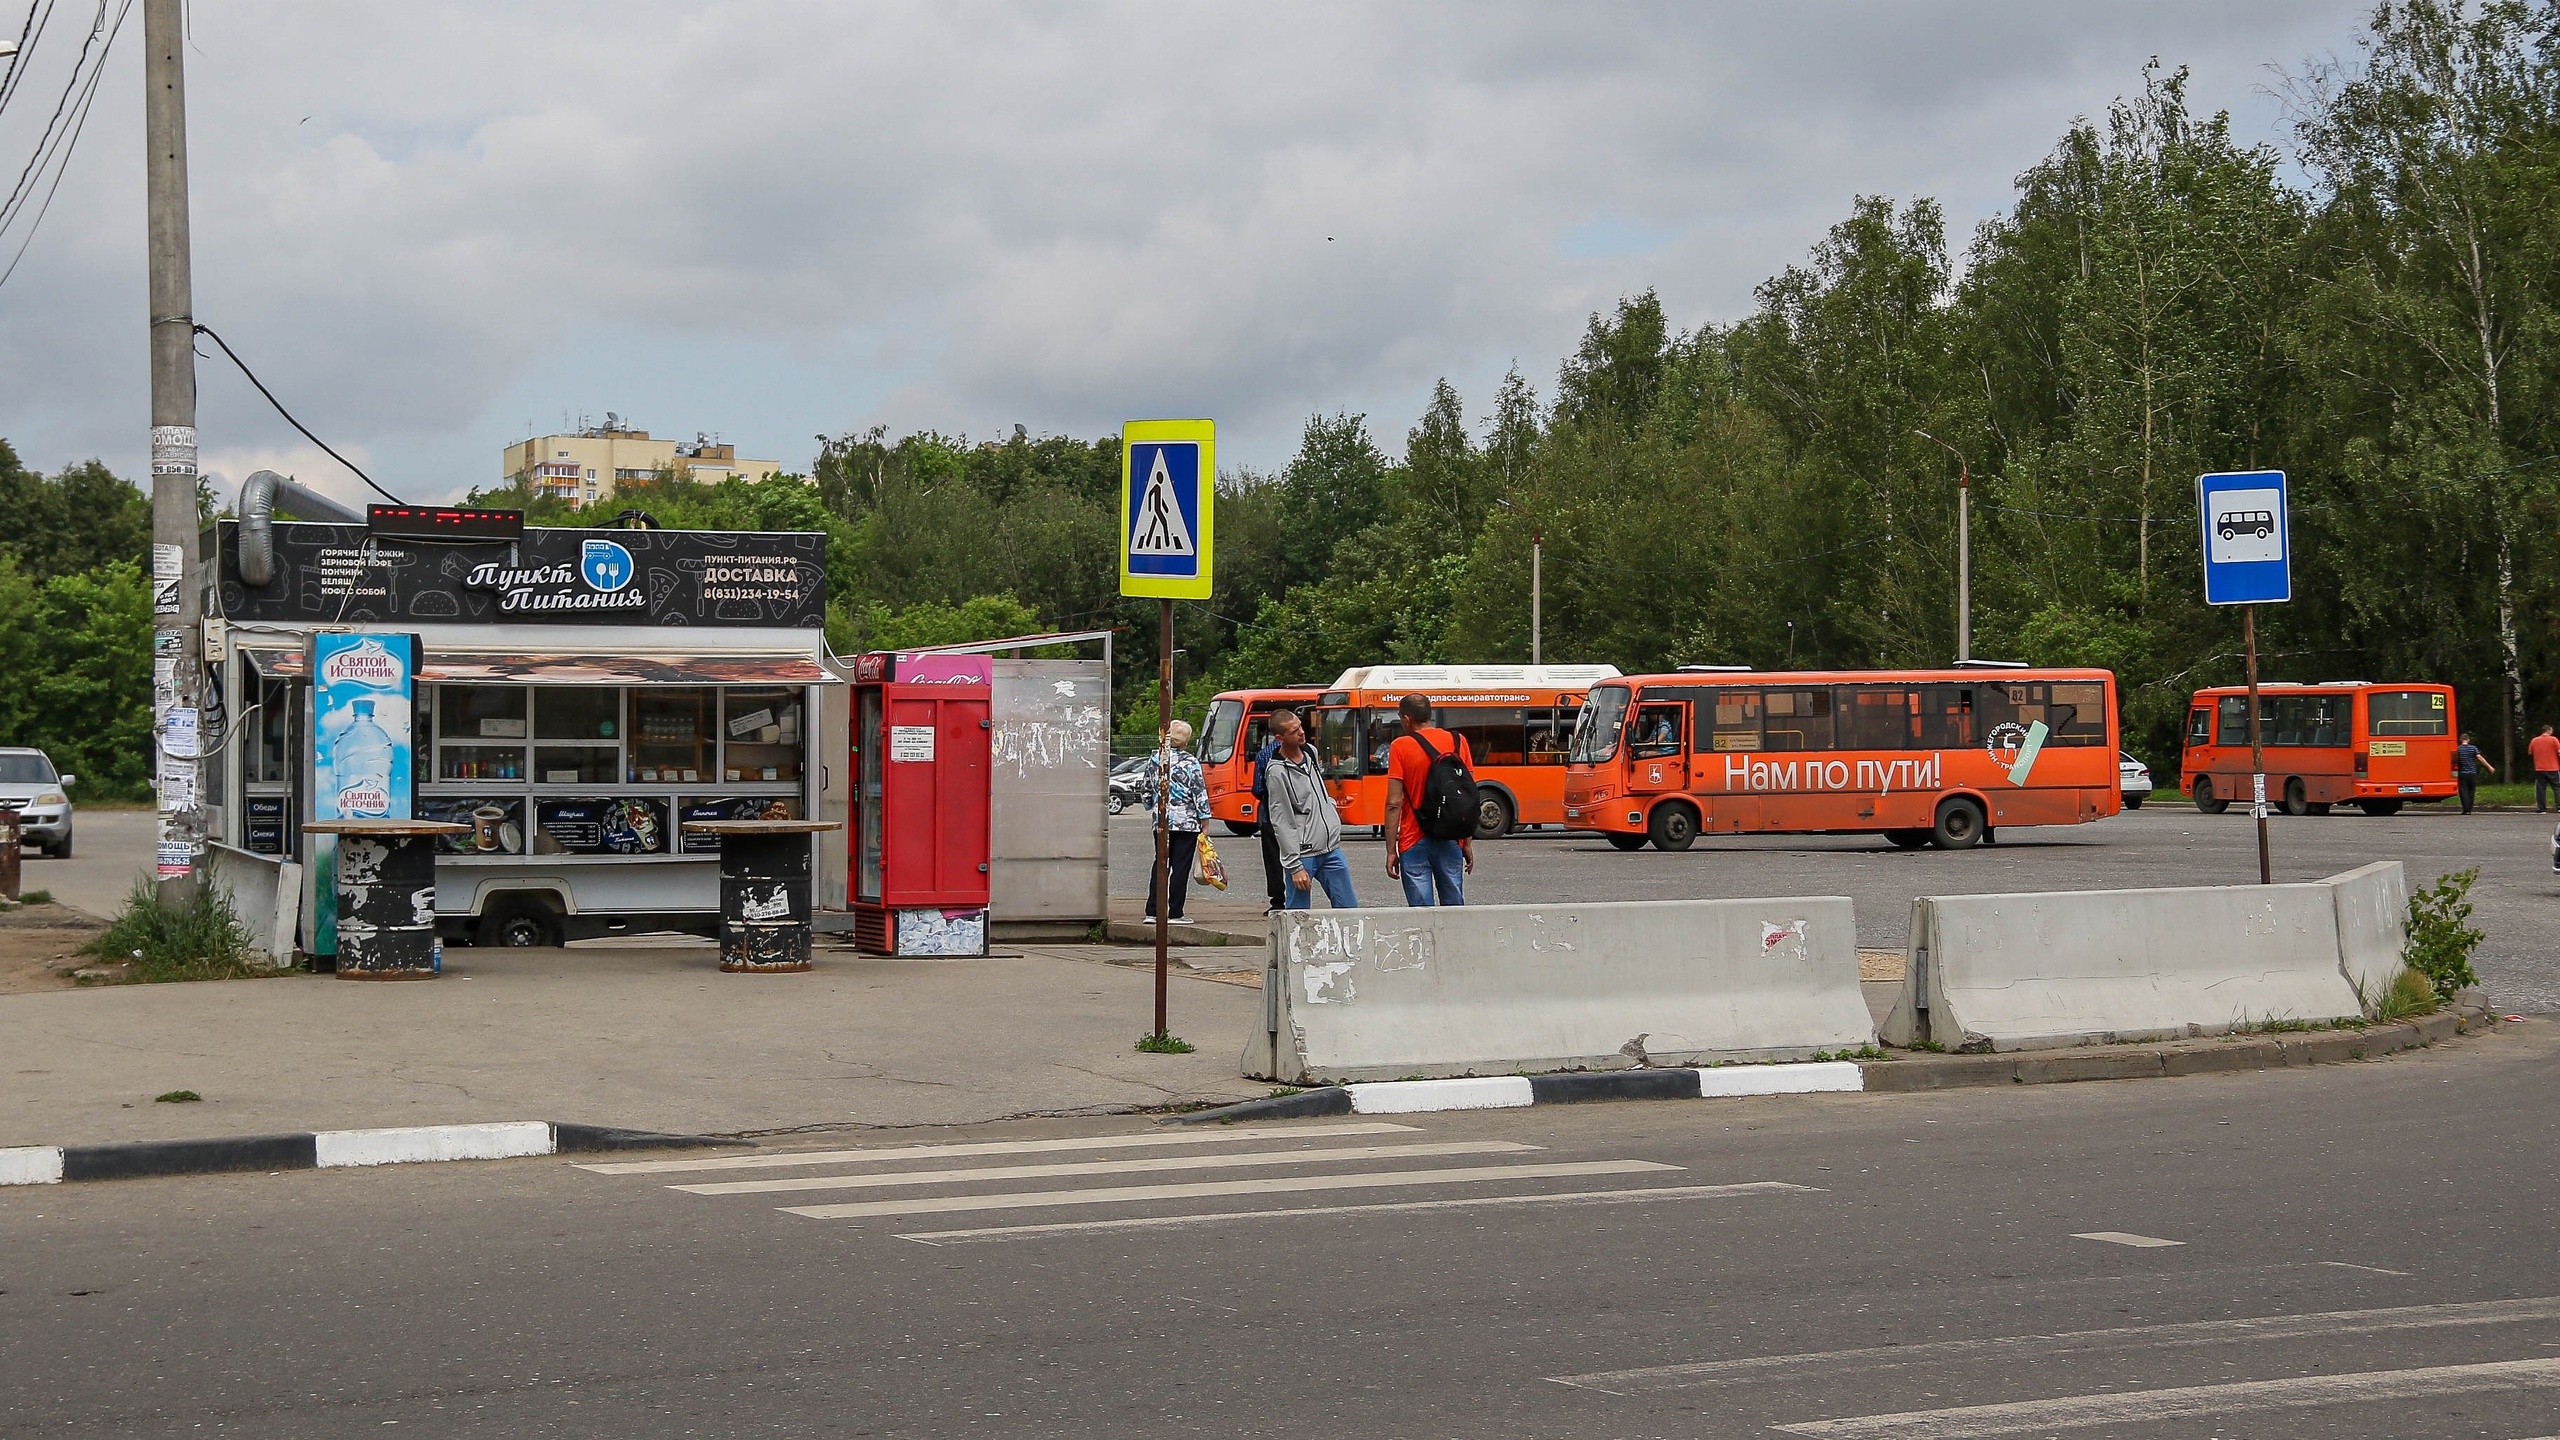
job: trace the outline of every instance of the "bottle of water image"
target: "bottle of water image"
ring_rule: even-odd
[[[352,707],[354,718],[339,736],[333,748],[331,766],[342,813],[358,816],[380,816],[388,813],[393,750],[391,738],[373,719],[374,701],[354,701]]]

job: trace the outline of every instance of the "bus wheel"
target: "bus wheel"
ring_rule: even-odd
[[[1929,839],[1938,848],[1952,850],[1972,847],[1982,840],[1986,825],[1982,809],[1976,802],[1961,796],[1943,801],[1938,808]]]
[[[2191,792],[2195,806],[2202,813],[2210,815],[2222,815],[2229,807],[2230,799],[2217,796],[2210,777],[2201,775],[2196,778]]]
[[[1513,827],[1513,812],[1510,804],[1497,790],[1479,789],[1479,815],[1474,837],[1478,840],[1491,840],[1508,834]]]
[[[1685,803],[1671,802],[1657,807],[1649,820],[1648,833],[1650,841],[1655,848],[1666,852],[1687,850],[1695,839],[1698,821],[1697,812]]]
[[[1250,838],[1256,836],[1259,830],[1258,822],[1229,820],[1220,822],[1228,833],[1234,836]]]
[[[1898,828],[1882,832],[1884,837],[1895,849],[1914,850],[1930,843],[1931,831],[1927,829]]]
[[[2397,799],[2369,799],[2356,802],[2368,817],[2386,817],[2398,814],[2402,808],[2403,802]]]
[[[1607,832],[1605,837],[1612,848],[1622,852],[1630,852],[1642,849],[1648,842],[1648,837],[1641,833],[1631,833]]]
[[[2329,816],[2332,812],[2332,802],[2311,802],[2306,806],[2307,814],[2314,817]]]
[[[2311,813],[2304,782],[2298,777],[2291,777],[2285,782],[2282,793],[2281,809],[2287,816],[2302,817]]]

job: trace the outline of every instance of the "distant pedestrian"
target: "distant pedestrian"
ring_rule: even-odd
[[[1271,720],[1276,747],[1268,767],[1268,796],[1263,809],[1266,833],[1271,833],[1288,871],[1286,909],[1311,909],[1315,887],[1321,885],[1332,909],[1358,908],[1350,865],[1341,848],[1342,833],[1337,808],[1327,789],[1314,750],[1305,743],[1305,727],[1296,712],[1281,710]]]
[[[1188,882],[1207,810],[1204,775],[1198,758],[1187,751],[1194,733],[1189,723],[1175,719],[1167,729],[1163,742],[1144,768],[1144,802],[1151,812],[1162,802],[1168,835],[1168,864],[1170,900],[1164,911],[1169,925],[1193,924],[1184,914]],[[1159,913],[1159,896],[1152,870],[1145,916],[1151,920]]]
[[[2537,813],[2546,813],[2546,791],[2551,796],[2553,803],[2560,804],[2560,736],[2555,736],[2554,727],[2547,724],[2529,743],[2530,762],[2535,774],[2535,805]]]
[[[1285,890],[1284,867],[1279,847],[1269,819],[1270,803],[1267,786],[1267,772],[1270,759],[1279,748],[1275,718],[1265,722],[1274,738],[1267,739],[1254,756],[1251,792],[1256,802],[1256,813],[1262,817],[1258,829],[1269,911],[1284,909]]]
[[[2476,744],[2471,733],[2465,732],[2459,735],[2459,742],[2452,755],[2462,814],[2473,814],[2480,768],[2486,766],[2492,774],[2497,773],[2495,765],[2489,762]]]
[[[1465,832],[1452,839],[1427,835],[1421,818],[1434,764],[1453,756],[1472,782],[1472,758],[1464,739],[1429,724],[1431,705],[1427,696],[1410,692],[1401,698],[1398,710],[1402,734],[1392,741],[1388,754],[1389,783],[1386,816],[1391,849],[1386,872],[1401,882],[1409,906],[1463,905],[1464,876],[1473,870],[1471,840]]]

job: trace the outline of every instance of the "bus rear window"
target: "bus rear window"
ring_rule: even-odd
[[[2448,697],[2441,691],[2372,691],[2368,697],[2369,734],[2376,736],[2445,736],[2450,730]]]
[[[1572,763],[1595,763],[1607,760],[1616,754],[1620,732],[1631,693],[1625,686],[1601,686],[1590,691],[1573,730],[1569,758]]]
[[[1205,731],[1201,739],[1198,753],[1204,763],[1213,765],[1225,763],[1232,758],[1235,750],[1243,708],[1242,701],[1222,699],[1213,701],[1209,709]]]

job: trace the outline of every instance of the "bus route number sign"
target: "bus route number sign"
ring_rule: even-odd
[[[1120,592],[1123,596],[1202,601],[1211,598],[1215,483],[1215,422],[1204,420],[1127,421],[1123,427],[1120,555]]]
[[[2205,474],[2199,480],[2206,602],[2212,605],[2282,603],[2290,600],[2290,558],[2286,476],[2280,470]]]

